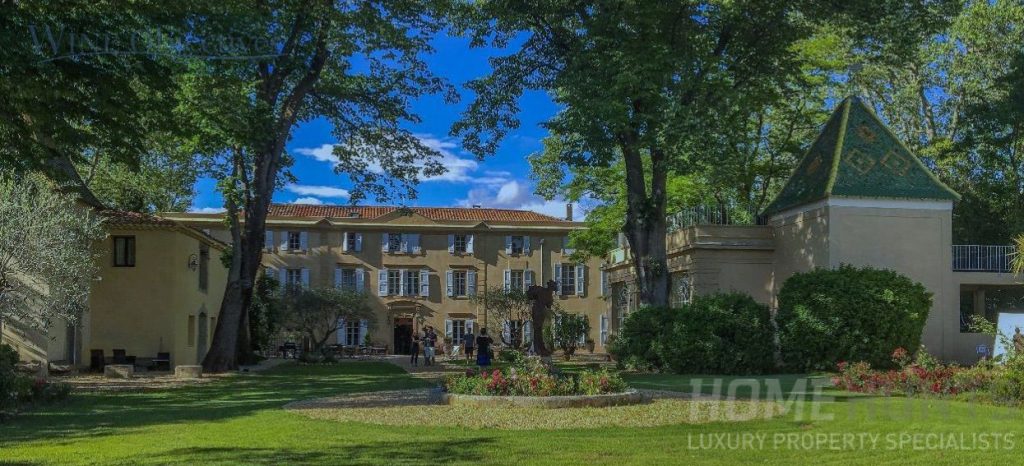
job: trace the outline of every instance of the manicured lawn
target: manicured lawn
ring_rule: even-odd
[[[287,366],[262,374],[248,375],[195,387],[131,394],[77,394],[67,403],[30,413],[0,427],[0,463],[138,463],[177,464],[213,463],[438,464],[448,463],[497,464],[534,463],[663,464],[688,463],[734,464],[741,461],[774,464],[1017,464],[1024,455],[1024,417],[1019,410],[946,401],[851,397],[832,391],[833,401],[792,404],[792,411],[803,410],[802,419],[791,413],[775,419],[690,426],[542,431],[507,431],[385,426],[310,419],[279,408],[288,401],[352,392],[420,387],[427,383],[410,377],[399,369],[383,363],[355,362],[332,366],[305,367]],[[938,449],[908,444],[896,449],[885,440],[889,434],[895,442],[914,433],[953,434],[970,440],[975,433],[1013,434],[1012,448],[950,449]],[[841,442],[842,435],[879,434],[877,447],[828,449],[829,444],[799,444],[804,438],[828,440],[830,434]],[[688,391],[691,377],[629,376],[633,385]],[[734,450],[728,442],[746,435],[750,442]],[[818,419],[808,417],[815,406],[820,410]],[[794,376],[787,386],[799,386]]]

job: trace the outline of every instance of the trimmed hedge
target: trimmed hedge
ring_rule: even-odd
[[[841,361],[864,361],[875,367],[892,367],[891,354],[895,348],[915,349],[919,347],[923,328],[932,304],[932,296],[924,286],[894,271],[867,267],[863,268],[843,265],[838,269],[819,269],[809,272],[795,274],[785,282],[779,294],[779,311],[776,317],[779,329],[782,356],[786,369],[794,371],[831,370]]]
[[[622,364],[639,369],[649,369],[679,373],[722,374],[758,374],[775,370],[773,334],[768,307],[757,303],[751,296],[739,293],[725,293],[696,297],[693,301],[678,308],[656,307],[643,308],[629,315],[610,350]]]

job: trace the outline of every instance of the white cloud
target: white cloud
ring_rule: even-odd
[[[350,192],[345,189],[336,187],[326,186],[288,184],[285,189],[296,194],[306,196],[313,196],[329,198],[341,198],[346,199],[350,198]]]
[[[565,218],[566,212],[566,202],[560,199],[546,200],[533,193],[528,185],[521,181],[511,180],[497,187],[481,187],[470,190],[467,194],[467,198],[457,201],[460,205],[465,206],[480,205],[484,207],[526,210],[532,211],[558,218]],[[585,213],[579,203],[573,203],[573,216],[575,221],[582,221],[585,217]]]
[[[429,134],[415,134],[421,143],[439,153],[441,157],[434,159],[446,168],[446,172],[438,175],[420,177],[422,182],[441,182],[462,183],[495,186],[509,182],[512,173],[505,171],[484,171],[482,176],[475,173],[480,167],[480,163],[470,156],[463,154],[461,149],[457,143],[451,140],[438,138]],[[333,153],[334,144],[324,144],[316,147],[294,149],[295,153],[306,156],[318,161],[331,164],[333,166],[337,164],[337,159]],[[367,167],[371,172],[380,174],[384,171],[378,162],[370,160]]]
[[[317,198],[313,197],[303,197],[295,199],[292,203],[295,204],[318,205],[323,205],[323,201]]]
[[[198,208],[194,206],[189,209],[188,212],[195,213],[214,214],[212,213],[222,213],[226,211],[223,207],[206,207]]]

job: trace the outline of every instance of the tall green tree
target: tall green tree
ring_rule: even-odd
[[[22,173],[41,170],[60,183],[78,191],[83,200],[97,206],[104,204],[90,190],[78,169],[94,158],[129,167],[138,166],[143,155],[148,153],[156,134],[176,134],[176,127],[167,110],[175,106],[171,102],[175,62],[167,58],[175,53],[175,40],[185,38],[186,11],[194,2],[172,2],[134,0],[127,2],[16,1],[0,3],[0,81],[0,158],[0,167]]]
[[[1024,225],[1024,212],[1017,202],[1020,190],[1020,166],[1012,167],[1013,160],[991,156],[996,149],[985,131],[992,129],[980,119],[1000,116],[990,112],[985,116],[978,112],[1001,97],[999,80],[1008,73],[1024,42],[1024,4],[1015,0],[968,0],[947,26],[889,47],[863,48],[848,40],[843,48],[844,60],[852,64],[841,92],[860,94],[866,98],[894,131],[946,183],[962,195],[962,199],[954,208],[954,241],[981,243],[1004,243]],[[1000,218],[1005,220],[992,223],[991,218]]]
[[[413,198],[418,177],[442,172],[437,153],[401,126],[420,119],[409,109],[409,99],[438,92],[453,98],[452,88],[429,71],[422,57],[432,50],[428,40],[441,24],[444,2],[424,2],[413,0],[318,2],[278,0],[254,6],[247,2],[221,2],[195,14],[196,35],[216,37],[229,31],[267,47],[243,60],[196,60],[180,78],[183,100],[178,112],[196,119],[202,130],[195,145],[212,160],[224,196],[233,249],[226,290],[211,348],[202,364],[208,372],[236,368],[239,355],[248,350],[248,310],[262,257],[266,218],[273,192],[286,178],[290,158],[284,148],[297,124],[320,116],[330,123],[335,139],[336,171],[347,174],[353,181],[352,201],[372,195],[380,202],[392,197]],[[195,47],[208,48],[211,44],[197,43]]]
[[[503,135],[517,126],[517,98],[527,89],[547,90],[562,110],[545,124],[554,137],[564,138],[560,162],[569,166],[607,167],[622,161],[625,181],[625,235],[631,248],[641,303],[667,305],[670,287],[666,255],[666,220],[669,176],[689,174],[705,136],[715,123],[741,121],[751,110],[769,104],[800,69],[800,61],[793,45],[812,34],[816,22],[850,25],[857,37],[903,36],[942,20],[954,2],[847,2],[689,1],[672,3],[626,0],[609,2],[504,0],[474,3],[461,23],[476,45],[488,43],[501,48],[516,43],[510,54],[492,60],[493,72],[469,84],[477,96],[453,130],[470,150],[482,156],[495,151]]]

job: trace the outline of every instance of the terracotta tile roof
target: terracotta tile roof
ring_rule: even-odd
[[[563,219],[525,210],[482,208],[424,207],[409,207],[405,208],[434,221],[480,221],[503,222],[559,222],[568,223]],[[358,206],[324,205],[280,204],[271,204],[269,211],[269,217],[312,217],[345,218],[351,217],[351,213],[357,213],[359,218],[372,219],[384,216],[403,208],[391,206]]]
[[[171,220],[153,215],[135,212],[111,210],[97,210],[97,214],[102,217],[107,225],[116,226],[150,225],[157,226],[175,226],[179,224]]]

